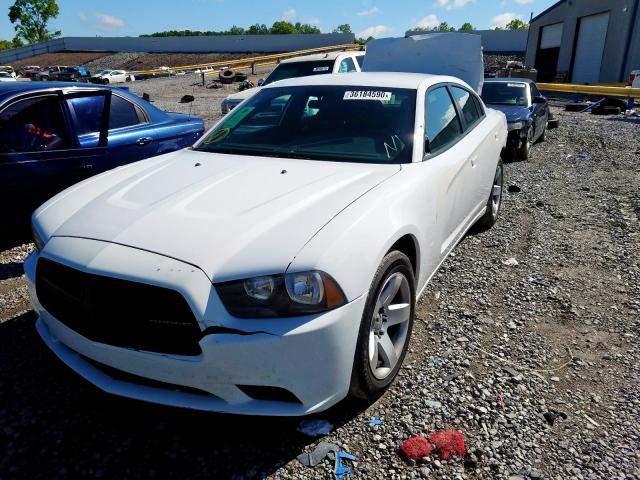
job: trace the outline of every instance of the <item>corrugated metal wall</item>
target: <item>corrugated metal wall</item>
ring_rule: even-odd
[[[482,39],[482,46],[485,53],[524,53],[527,46],[527,40],[528,30],[479,30],[470,32],[461,32],[464,33],[470,33],[480,35]],[[418,32],[408,31],[405,36],[424,34],[429,32]]]
[[[335,45],[353,43],[355,38],[353,34],[307,34],[303,35],[269,35],[177,37],[65,37],[25,47],[0,52],[0,64],[10,64],[14,61],[27,58],[44,53],[62,51],[93,51],[178,53],[215,52],[248,52],[265,53],[286,52]]]

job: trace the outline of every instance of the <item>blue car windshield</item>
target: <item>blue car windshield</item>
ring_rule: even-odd
[[[525,83],[511,82],[485,82],[483,86],[481,97],[486,104],[523,106],[528,107],[527,86]]]
[[[230,154],[350,162],[395,164],[412,162],[416,96],[416,90],[381,87],[351,86],[298,86],[263,89],[242,106],[234,110],[197,146],[196,150]]]

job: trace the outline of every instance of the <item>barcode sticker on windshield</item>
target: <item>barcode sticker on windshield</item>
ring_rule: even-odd
[[[344,95],[343,100],[367,100],[390,101],[392,96],[392,92],[378,91],[346,91]]]
[[[327,66],[320,66],[322,67],[317,67],[313,68],[313,72],[320,72],[329,71],[329,67]]]

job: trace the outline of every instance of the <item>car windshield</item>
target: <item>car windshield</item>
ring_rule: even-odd
[[[505,105],[528,106],[527,89],[527,85],[524,83],[510,82],[485,82],[483,86],[481,97],[486,104]]]
[[[332,70],[334,62],[333,60],[325,60],[321,61],[309,61],[286,63],[280,64],[266,79],[263,85],[267,85],[276,81],[285,79],[322,74],[332,73]]]
[[[416,94],[416,90],[381,87],[349,86],[297,86],[264,89],[250,99],[240,108],[234,110],[198,144],[196,150],[229,154],[350,162],[395,164],[412,162]]]

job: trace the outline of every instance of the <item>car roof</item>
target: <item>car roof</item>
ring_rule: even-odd
[[[536,83],[532,80],[527,78],[515,78],[501,77],[498,77],[494,78],[489,78],[484,80],[485,83],[519,83],[534,84]]]
[[[360,53],[364,54],[364,52],[360,52],[348,51],[349,52],[341,51],[336,52],[332,52],[316,54],[295,57],[288,59],[282,60],[281,63],[294,63],[312,61],[319,61],[326,60],[331,61],[342,55],[349,54],[355,54]]]
[[[417,73],[395,72],[351,72],[338,75],[329,74],[317,75],[287,79],[278,81],[268,85],[262,88],[275,88],[289,86],[308,86],[331,85],[341,86],[372,87],[381,87],[415,89],[419,88],[423,83],[427,83],[427,87],[437,83],[450,82],[457,83],[470,88],[466,83],[459,79],[451,76],[435,75]]]
[[[109,89],[136,100],[141,100],[139,97],[121,88],[114,86],[108,86],[92,84],[86,84],[70,82],[38,82],[16,81],[18,82],[4,83],[0,84],[0,100],[5,98],[24,93],[62,89],[67,90],[105,90]]]

